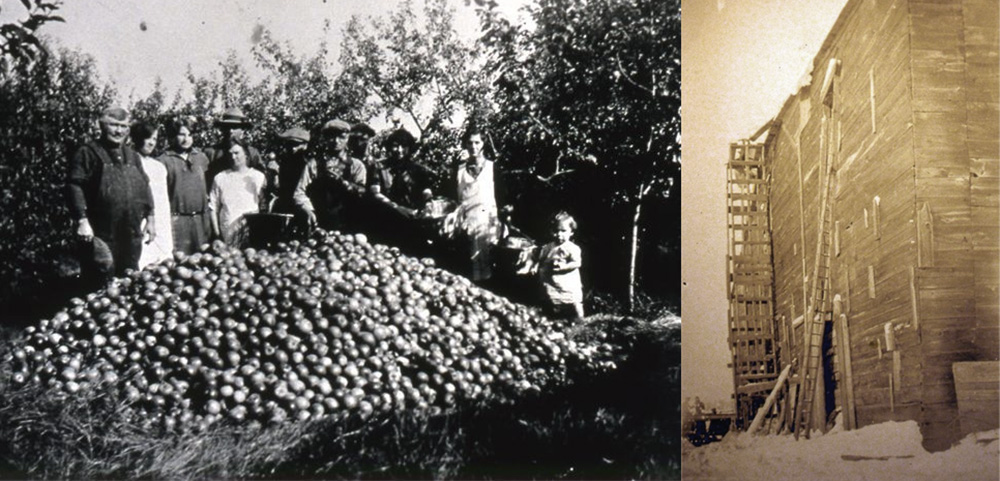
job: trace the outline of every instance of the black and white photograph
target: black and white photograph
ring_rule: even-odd
[[[684,164],[682,211],[682,315],[685,320],[682,359],[682,480],[881,480],[1000,479],[998,446],[1000,319],[1000,174],[999,4],[994,0],[686,1],[682,2]]]
[[[681,391],[681,1],[677,0],[226,0],[201,2],[156,0],[0,0],[0,479],[680,479],[683,437]],[[981,229],[963,248],[938,196],[917,200],[939,221],[934,263],[914,267],[938,305],[953,279],[996,275],[996,237]],[[907,350],[916,331],[895,319],[896,346],[881,344],[879,359],[904,352],[895,410],[909,413],[921,387]],[[963,227],[996,207],[996,159],[977,154]],[[953,293],[970,303],[962,319],[981,323],[962,336],[994,335],[980,316],[997,311],[983,300],[995,284]],[[950,328],[949,320],[923,317],[926,339]],[[883,212],[883,238],[903,242],[893,230],[897,211]],[[961,119],[969,154],[984,130]],[[979,109],[997,104],[987,90],[976,90]],[[723,169],[726,154],[707,161]],[[858,344],[873,336],[857,328]],[[786,361],[772,356],[766,369]]]

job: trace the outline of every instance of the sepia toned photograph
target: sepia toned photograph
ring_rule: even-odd
[[[685,321],[682,360],[682,478],[686,480],[881,479],[999,479],[998,442],[1000,215],[998,72],[998,3],[991,0],[932,1],[894,0],[703,2],[682,1],[684,171],[682,209],[682,315]]]
[[[0,442],[0,479],[680,479],[680,134],[680,0],[336,0],[244,1],[0,0]]]

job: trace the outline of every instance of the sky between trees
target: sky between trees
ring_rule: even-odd
[[[395,9],[401,0],[216,0],[205,2],[178,2],[174,0],[94,0],[85,2],[64,2],[58,12],[67,22],[45,24],[38,33],[57,41],[59,45],[82,51],[95,57],[102,78],[112,80],[118,85],[120,100],[126,102],[132,94],[141,97],[152,91],[157,78],[161,79],[166,92],[171,95],[186,83],[185,76],[189,64],[196,75],[204,75],[214,70],[230,51],[235,51],[252,72],[254,63],[250,53],[255,33],[262,27],[268,29],[276,40],[289,43],[299,55],[314,55],[324,35],[324,25],[329,22],[329,61],[334,65],[339,57],[342,30],[352,15],[367,16],[384,16]],[[479,35],[479,24],[474,10],[462,0],[450,0],[456,11],[456,27],[459,33],[470,40]],[[19,2],[5,2],[1,20],[23,17],[23,11]],[[499,7],[510,18],[516,18],[517,11],[528,0],[504,0]]]

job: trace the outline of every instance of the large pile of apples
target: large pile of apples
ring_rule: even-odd
[[[611,346],[598,340],[576,342],[563,335],[564,326],[540,315],[537,310],[514,303],[434,265],[432,260],[407,257],[394,248],[368,242],[363,235],[320,232],[307,240],[281,243],[271,250],[233,249],[217,243],[191,256],[182,255],[117,279],[50,318],[26,329],[7,355],[15,386],[40,386],[70,396],[95,388],[111,392],[130,403],[138,417],[167,429],[204,428],[219,421],[265,424],[319,419],[331,416],[365,418],[399,410],[421,410],[433,413],[452,408],[461,400],[512,399],[526,391],[540,390],[565,381],[568,369],[604,370],[613,368]]]

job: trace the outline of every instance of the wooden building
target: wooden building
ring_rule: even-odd
[[[995,362],[973,372],[991,373],[1000,355],[1000,209],[1000,81],[1000,25],[1000,3],[995,0],[849,0],[813,63],[812,80],[791,97],[759,136],[765,140],[733,143],[730,158],[730,333],[738,405],[750,410],[762,405],[783,366],[792,365],[791,380],[773,409],[785,426],[795,426],[796,387],[806,385],[807,372],[816,372],[816,396],[811,398],[812,415],[821,421],[839,413],[849,429],[888,420],[918,420],[928,449],[944,449],[963,434],[954,372],[968,362]],[[995,426],[997,380],[987,373],[984,382],[962,384],[974,390],[970,399],[986,402],[972,412]],[[750,266],[737,250],[747,241],[769,239],[768,249],[758,249]],[[752,291],[774,296],[752,303],[738,295],[765,277],[769,285]],[[748,220],[736,214],[766,211],[753,239],[746,236]],[[750,149],[760,149],[759,167],[747,165]],[[818,366],[808,365],[810,343],[817,344]],[[751,183],[757,198],[746,197]]]

